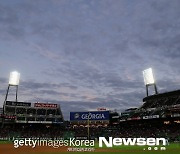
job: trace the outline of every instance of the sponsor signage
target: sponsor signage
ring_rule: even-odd
[[[143,116],[143,119],[154,119],[159,118],[159,115],[154,115],[150,116]]]
[[[180,117],[180,114],[172,114],[171,117]]]
[[[63,122],[51,122],[54,124],[63,124]]]
[[[105,120],[109,120],[109,111],[92,111],[88,112],[70,112],[70,121],[76,121],[89,120],[87,119],[92,120],[100,120],[98,121]]]
[[[34,107],[45,108],[57,108],[59,106],[57,104],[53,104],[43,103],[36,103],[35,102]]]
[[[28,123],[38,123],[47,124],[51,124],[53,122],[51,121],[28,121]]]
[[[16,120],[16,123],[37,123],[48,124],[52,124],[52,121],[30,121],[20,120]]]
[[[15,119],[17,117],[15,116],[11,116],[5,115],[4,118],[9,119]]]
[[[25,102],[16,102],[10,101],[6,101],[6,105],[15,106],[19,106],[30,107],[31,105],[31,103]]]
[[[98,111],[106,111],[108,109],[104,108],[97,108]]]
[[[16,123],[27,123],[27,121],[16,120]]]
[[[122,122],[126,121],[126,119],[121,119],[120,122]]]
[[[132,117],[131,120],[140,120],[142,118],[138,117]]]

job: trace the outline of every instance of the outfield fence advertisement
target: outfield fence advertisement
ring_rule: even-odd
[[[109,111],[91,111],[89,112],[70,112],[70,121],[78,121],[89,120],[87,119],[92,120],[109,120]]]

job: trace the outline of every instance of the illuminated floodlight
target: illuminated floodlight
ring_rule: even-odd
[[[14,86],[18,86],[19,84],[20,77],[20,73],[19,73],[15,71],[13,72],[11,72],[10,75],[9,81],[9,85]]]
[[[3,128],[4,127],[5,117],[4,119],[4,114],[6,114],[6,106],[5,108],[6,104],[8,95],[10,87],[13,86],[17,87],[16,88],[16,103],[17,101],[18,88],[20,77],[20,73],[19,73],[15,71],[10,73],[9,82],[5,98],[3,105],[3,116],[2,123],[1,127]]]
[[[150,85],[155,84],[155,82],[153,74],[152,68],[150,68],[143,71],[143,73],[144,81],[145,85]]]

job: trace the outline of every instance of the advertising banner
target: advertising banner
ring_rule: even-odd
[[[109,120],[109,111],[92,111],[88,112],[70,112],[70,120],[72,121],[76,121],[89,120],[87,119],[92,120]]]
[[[10,101],[6,101],[6,105],[15,106],[19,106],[30,107],[31,105],[31,103],[27,102],[18,102]]]
[[[36,103],[35,102],[34,107],[45,108],[57,108],[59,106],[57,104],[53,104],[43,103]]]

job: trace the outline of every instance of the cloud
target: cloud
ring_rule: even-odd
[[[151,67],[153,68],[158,88],[160,92],[174,90],[179,88],[179,82],[180,71],[178,67],[180,64],[179,44],[180,38],[180,32],[179,28],[180,24],[180,12],[178,0],[170,1],[166,0],[136,1],[135,2],[114,0],[84,1],[80,0],[74,1],[39,1],[35,2],[21,1],[12,2],[0,1],[0,32],[1,58],[0,56],[2,78],[0,78],[2,98],[4,98],[3,91],[6,87],[7,79],[5,78],[7,71],[16,68],[21,71],[22,77],[19,88],[20,100],[41,101],[53,101],[62,103],[62,108],[67,117],[69,111],[76,110],[86,110],[95,109],[100,106],[104,106],[108,108],[115,108],[121,110],[126,108],[140,105],[145,93],[144,85],[142,75],[142,70]]]

